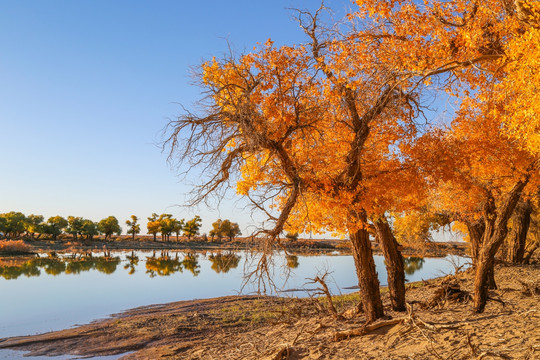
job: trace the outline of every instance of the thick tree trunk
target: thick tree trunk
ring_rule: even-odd
[[[471,246],[471,256],[473,269],[476,269],[477,265],[479,261],[479,257],[480,251],[482,247],[482,243],[485,230],[485,223],[483,219],[479,219],[475,221],[465,221],[468,229]],[[488,264],[487,275],[487,279],[488,289],[497,289],[497,287],[494,276],[494,261]]]
[[[528,177],[517,182],[497,208],[493,196],[489,193],[484,209],[484,215],[485,229],[475,271],[474,296],[474,312],[481,313],[484,311],[488,295],[488,290],[490,286],[490,279],[489,272],[493,271],[495,255],[506,237],[508,232],[507,225],[511,215],[515,208],[521,195],[521,192],[528,182]]]
[[[493,256],[493,261],[492,261],[488,263],[487,278],[487,288],[491,290],[495,290],[498,289],[495,279],[495,274],[494,267],[495,263],[495,259]]]
[[[482,252],[477,262],[475,272],[474,302],[474,308],[475,312],[480,313],[484,311],[488,296],[489,284],[489,273],[493,266],[494,257],[490,256],[488,252]]]
[[[399,249],[399,245],[394,236],[386,218],[383,217],[374,222],[376,233],[376,237],[384,256],[387,273],[387,278],[392,307],[393,310],[398,311],[406,311],[405,294],[405,282],[404,263],[402,255]]]
[[[523,264],[530,264],[530,260],[532,257],[532,256],[537,249],[540,248],[540,244],[537,244],[528,249],[523,259]]]
[[[512,231],[507,238],[507,250],[505,256],[506,261],[516,264],[522,263],[524,259],[525,247],[526,241],[531,219],[532,207],[530,201],[519,202],[516,207],[512,221]]]
[[[476,268],[476,264],[478,260],[479,253],[481,248],[482,238],[484,234],[485,230],[485,224],[483,219],[479,219],[475,221],[467,221],[465,222],[468,229],[471,246],[471,254],[472,264],[473,268]]]
[[[350,233],[350,240],[352,245],[352,249],[358,280],[363,307],[366,319],[368,323],[384,316],[383,306],[380,295],[380,285],[375,267],[369,234],[366,229],[361,229]]]

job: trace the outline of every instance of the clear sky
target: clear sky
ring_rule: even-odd
[[[81,216],[96,221],[113,214],[123,224],[132,213],[145,220],[152,213],[171,213],[178,218],[190,218],[199,213],[203,219],[203,232],[219,217],[238,222],[244,230],[252,221],[249,213],[230,200],[224,201],[218,210],[180,208],[189,189],[168,165],[158,145],[162,131],[168,120],[181,112],[180,103],[188,108],[200,97],[200,89],[191,85],[190,68],[213,56],[227,52],[227,39],[238,52],[249,51],[257,43],[271,38],[279,44],[304,42],[304,37],[288,8],[316,9],[321,3],[311,0],[283,0],[267,1],[245,0],[176,1],[168,0],[83,0],[77,1],[61,0],[0,0],[0,212],[20,211],[26,214]],[[348,0],[325,1],[340,14],[351,6]]]

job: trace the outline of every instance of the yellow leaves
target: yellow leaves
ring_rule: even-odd
[[[477,212],[487,189],[496,193],[508,188],[530,162],[532,154],[540,155],[540,57],[540,35],[534,26],[525,27],[506,13],[501,1],[489,0],[482,2],[459,0],[449,2],[427,1],[422,6],[415,1],[380,1],[356,0],[359,12],[346,16],[360,31],[326,41],[316,60],[310,49],[303,46],[276,46],[271,39],[257,46],[253,52],[233,61],[212,59],[202,65],[202,80],[224,122],[240,135],[227,143],[226,151],[245,145],[253,152],[241,158],[241,177],[237,183],[237,192],[242,195],[279,189],[270,206],[277,210],[283,208],[291,187],[291,166],[302,180],[301,196],[288,222],[289,229],[306,230],[307,222],[314,227],[309,231],[326,230],[338,232],[358,225],[350,214],[356,211],[379,215],[389,211],[400,213],[415,210],[429,198],[437,209]],[[413,119],[416,114],[415,102],[424,104],[423,89],[444,90],[460,99],[451,130],[429,130],[419,139]],[[394,100],[366,124],[370,134],[361,145],[354,143],[359,133],[352,107],[360,118],[371,111],[386,87],[405,95]],[[410,229],[411,233],[425,233],[424,219],[419,214]],[[539,12],[535,4],[526,2],[529,19],[536,19]],[[355,171],[361,174],[358,186],[351,186]],[[290,163],[285,164],[277,151],[287,152]]]
[[[470,238],[468,228],[467,226],[464,222],[456,221],[452,223],[452,231],[459,233],[463,235],[463,240],[467,242],[470,242]]]

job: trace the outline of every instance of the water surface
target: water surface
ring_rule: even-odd
[[[27,335],[62,329],[79,324],[83,324],[134,307],[175,301],[254,293],[258,286],[253,283],[244,284],[244,275],[258,259],[258,255],[245,252],[207,252],[191,253],[171,251],[167,254],[147,252],[120,252],[87,256],[43,258],[0,258],[0,337]],[[316,288],[308,279],[329,271],[328,284],[333,294],[353,292],[357,283],[352,256],[335,254],[313,256],[276,254],[272,274],[276,288],[267,287],[268,291],[284,296],[307,296],[309,292],[298,290]],[[406,277],[410,281],[433,278],[454,272],[454,268],[449,257],[443,258],[406,258]],[[374,256],[381,284],[386,285],[386,273],[382,256]],[[454,257],[455,261],[463,263],[466,259]]]

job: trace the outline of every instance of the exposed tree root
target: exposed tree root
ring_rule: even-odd
[[[531,296],[540,295],[540,284],[539,282],[529,283],[518,280],[518,281],[522,286],[523,287],[522,294],[526,296]]]
[[[423,307],[430,309],[439,306],[443,306],[447,301],[456,302],[466,302],[470,300],[471,296],[469,292],[460,289],[460,285],[457,281],[450,279],[449,280],[443,281],[440,286],[435,292],[431,299],[429,299],[427,303],[423,304]]]

